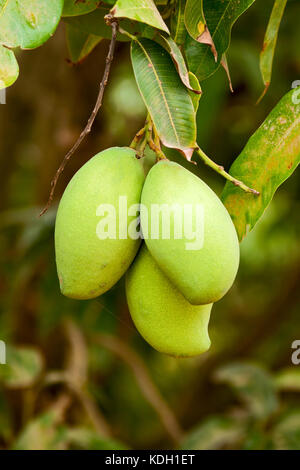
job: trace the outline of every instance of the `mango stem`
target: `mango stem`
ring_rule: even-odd
[[[196,151],[204,163],[236,186],[248,193],[251,193],[257,196],[260,194],[259,192],[254,189],[251,188],[246,185],[241,181],[235,178],[225,171],[223,166],[219,165],[209,158],[203,151],[199,146],[196,150]]]

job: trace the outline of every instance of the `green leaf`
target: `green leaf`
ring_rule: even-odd
[[[66,36],[69,54],[70,59],[73,63],[77,63],[83,60],[97,45],[103,38],[97,36],[80,31],[68,24],[66,26]]]
[[[300,450],[300,410],[292,409],[288,414],[283,417],[280,421],[274,428],[272,432],[272,439],[275,450]]]
[[[300,392],[300,368],[294,367],[290,367],[281,371],[276,375],[275,382],[276,385],[279,390],[288,391]]]
[[[120,442],[112,439],[102,437],[94,431],[87,428],[81,427],[76,428],[70,428],[67,430],[65,438],[69,445],[73,449],[102,450],[126,450],[129,448]]]
[[[66,430],[60,424],[63,418],[66,404],[63,401],[63,399],[59,399],[50,409],[43,413],[33,420],[28,423],[22,431],[20,435],[15,442],[12,447],[13,450],[56,450],[65,448]]]
[[[115,5],[111,11],[112,15],[117,18],[126,18],[140,22],[145,23],[149,25],[162,30],[169,33],[169,31],[153,1],[154,0],[118,0]]]
[[[186,28],[192,38],[198,42],[204,44],[209,45],[212,53],[213,53],[215,61],[217,61],[218,54],[204,16],[203,5],[203,0],[187,0],[185,11],[185,22]]]
[[[89,13],[95,10],[99,4],[99,0],[80,0],[82,1],[74,0],[65,0],[64,2],[64,6],[62,16],[75,16],[84,14]]]
[[[155,42],[148,39],[132,40],[131,51],[131,57],[136,81],[146,106],[150,114],[162,143],[167,147],[179,149],[189,161],[193,155],[193,150],[196,146],[196,131],[195,114],[189,93],[181,81],[170,56],[160,45]]]
[[[17,61],[13,52],[5,47],[0,45],[0,90],[10,86],[17,80],[19,73],[19,69]]]
[[[104,16],[109,13],[109,9],[105,7],[100,7],[94,11],[90,13],[84,15],[72,17],[67,17],[63,19],[65,23],[82,32],[103,38],[110,39],[112,34],[111,28],[105,23]],[[121,23],[123,28],[132,33],[139,32],[139,28],[135,27],[134,31],[134,26],[128,19]],[[120,41],[129,41],[128,37],[124,35],[118,33],[117,38]]]
[[[197,113],[200,99],[202,95],[202,90],[199,82],[196,76],[191,72],[189,72],[189,81],[193,90],[197,90],[201,93],[195,94],[196,93],[190,91],[190,96],[192,100],[195,112],[196,113]]]
[[[9,347],[7,350],[6,364],[0,367],[0,382],[3,382],[6,387],[11,388],[23,388],[31,386],[37,379],[43,368],[43,361],[39,352],[31,348]]]
[[[276,411],[278,404],[277,398],[273,381],[267,372],[257,366],[244,363],[233,363],[222,367],[216,372],[215,379],[219,382],[230,384],[237,393],[240,398],[246,405],[251,415],[261,419],[266,418]]]
[[[263,48],[260,55],[260,68],[265,88],[262,94],[260,99],[264,96],[271,82],[272,68],[278,33],[281,21],[287,1],[288,0],[275,0],[264,39]]]
[[[0,0],[0,43],[11,48],[20,47],[24,49],[32,49],[41,45],[48,40],[55,30],[61,17],[63,5],[63,0],[51,0],[51,3],[47,0],[22,0],[22,2],[15,0]]]
[[[233,25],[239,17],[243,13],[253,4],[255,0],[211,0],[204,3],[204,15],[208,29],[214,44],[216,51],[215,55],[212,53],[211,44],[206,44],[196,41],[190,36],[188,36],[185,44],[185,52],[189,68],[197,77],[201,81],[206,79],[214,73],[220,65],[223,55],[227,50],[230,44],[231,32]]]
[[[186,28],[185,26],[184,15],[186,3],[186,0],[176,0],[175,7],[175,11],[171,16],[171,34],[175,42],[179,45],[183,45],[185,41],[187,34]]]
[[[193,429],[186,437],[180,449],[193,450],[213,450],[222,448],[226,445],[232,444],[241,439],[244,432],[243,426],[234,419],[220,416],[220,417],[217,416],[210,418]]]
[[[221,197],[234,222],[240,240],[242,240],[258,221],[271,201],[276,190],[295,170],[300,160],[300,102],[295,98],[296,90],[290,90],[271,112],[264,122],[252,136],[239,156],[234,162],[230,170],[231,175],[260,192],[259,196],[246,193],[231,183],[226,183]]]
[[[171,57],[179,75],[181,80],[186,87],[190,90],[197,94],[201,94],[201,90],[199,90],[199,84],[196,85],[196,89],[194,89],[190,82],[189,72],[188,71],[184,58],[180,49],[173,39],[170,37],[166,37],[162,34],[156,35],[158,34],[152,35],[146,37],[156,40],[163,47],[168,51]]]

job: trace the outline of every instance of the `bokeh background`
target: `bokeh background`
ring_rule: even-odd
[[[128,145],[145,120],[145,110],[135,84],[130,62],[128,43],[119,43],[103,105],[92,132],[71,160],[59,182],[53,207],[41,219],[37,216],[47,199],[51,180],[64,155],[74,142],[85,124],[94,103],[104,66],[108,43],[104,40],[82,64],[73,67],[69,62],[62,23],[54,37],[38,50],[19,52],[20,78],[7,92],[7,105],[0,105],[0,157],[1,161],[0,236],[0,340],[6,341],[8,365],[0,365],[0,448],[39,449],[150,449],[154,448],[213,449],[300,449],[300,365],[292,365],[292,342],[300,338],[300,225],[299,176],[297,172],[279,189],[261,221],[241,244],[241,265],[235,285],[226,297],[214,306],[210,324],[211,350],[202,356],[191,359],[176,359],[160,354],[147,345],[135,330],[126,305],[123,280],[103,297],[89,301],[73,301],[60,295],[55,266],[53,234],[57,202],[72,175],[92,156],[107,147]],[[273,1],[265,0],[256,2],[234,27],[228,59],[235,93],[230,93],[225,73],[222,69],[202,84],[203,93],[198,112],[198,142],[209,155],[228,169],[251,135],[278,101],[300,77],[300,1],[289,0],[281,26],[270,89],[260,105],[254,105],[263,88],[259,70],[259,54]],[[221,178],[199,162],[193,170],[220,195],[224,183]],[[168,152],[169,157],[187,166],[179,154]]]

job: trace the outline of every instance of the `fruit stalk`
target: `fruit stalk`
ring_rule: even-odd
[[[245,192],[254,194],[254,195],[258,196],[260,193],[254,189],[251,188],[246,185],[241,181],[235,178],[225,171],[223,166],[219,165],[209,158],[203,151],[199,146],[196,150],[196,151],[204,163],[236,186],[240,187]]]

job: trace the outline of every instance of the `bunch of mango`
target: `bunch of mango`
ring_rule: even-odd
[[[55,231],[56,260],[61,292],[66,296],[77,299],[90,299],[100,296],[114,286],[126,272],[126,295],[131,316],[136,327],[148,343],[161,352],[178,357],[193,356],[207,351],[210,346],[208,324],[213,303],[221,299],[233,284],[239,266],[239,245],[236,231],[228,212],[214,192],[199,178],[178,164],[167,160],[161,160],[152,167],[146,177],[142,161],[133,149],[116,147],[101,152],[88,161],[74,176],[66,188],[58,208]],[[163,211],[158,213],[159,226],[152,230],[153,215],[152,207],[174,208],[173,216],[169,221],[169,227],[164,227]],[[183,218],[179,227],[175,216],[189,209],[189,217]],[[191,240],[190,233],[195,234],[198,244],[194,245]],[[119,203],[126,198],[126,209]],[[197,231],[201,230],[201,237],[197,237]],[[141,213],[136,216],[137,208]]]

